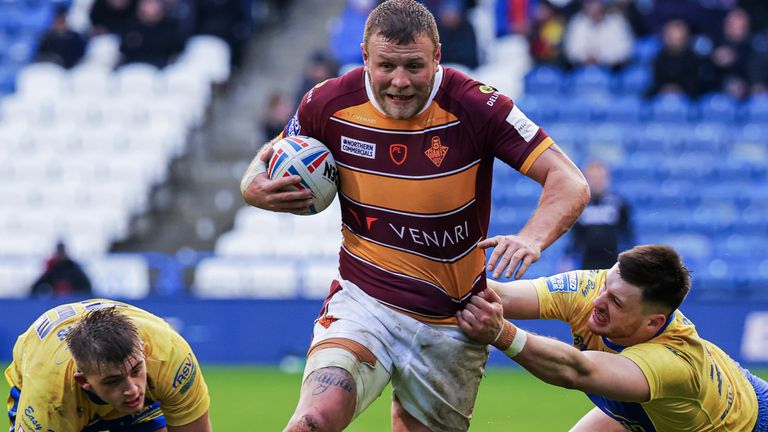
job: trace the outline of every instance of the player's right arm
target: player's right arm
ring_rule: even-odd
[[[280,135],[264,145],[250,163],[241,180],[240,188],[242,196],[246,203],[252,206],[266,210],[299,214],[306,214],[314,200],[309,189],[290,191],[285,188],[301,183],[301,178],[297,176],[289,176],[273,180],[269,178],[266,172],[266,165],[273,152],[273,144],[280,139]]]
[[[522,331],[503,319],[500,300],[493,290],[486,290],[473,297],[467,307],[457,314],[460,329],[471,338],[478,342],[492,344],[504,352],[539,379],[553,385],[599,395],[618,401],[629,402],[645,402],[650,400],[650,386],[642,369],[634,362],[625,356],[597,351],[580,351],[572,346],[557,340],[536,335],[527,335],[523,332],[517,347],[515,334]],[[509,353],[511,348],[515,349],[515,353]],[[510,330],[502,333],[502,328]]]
[[[502,283],[492,279],[487,279],[487,286],[495,291],[500,296],[503,309],[504,317],[508,319],[536,319],[540,318],[540,311],[538,294],[534,285],[531,280],[519,280]]]

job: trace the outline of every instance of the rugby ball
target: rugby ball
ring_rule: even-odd
[[[294,187],[295,190],[310,189],[315,201],[306,214],[316,214],[327,208],[333,201],[337,192],[338,172],[334,159],[329,149],[321,142],[313,138],[305,136],[292,136],[283,138],[275,143],[273,147],[274,152],[268,163],[267,172],[270,179],[276,179],[282,177],[296,175],[300,176],[302,181]]]

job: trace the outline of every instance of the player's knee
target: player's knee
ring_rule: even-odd
[[[324,413],[317,411],[313,411],[300,414],[297,413],[289,423],[284,432],[333,432],[342,430],[343,426],[336,424],[337,422],[331,412]]]

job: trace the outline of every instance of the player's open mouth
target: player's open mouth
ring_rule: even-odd
[[[390,99],[397,103],[398,102],[408,102],[413,99],[414,95],[398,95],[389,94],[385,95]]]
[[[133,409],[140,407],[140,405],[142,401],[142,397],[140,394],[136,399],[126,402],[126,405]]]
[[[608,317],[604,314],[600,312],[595,308],[594,310],[593,308],[593,317],[596,322],[600,324],[607,324],[608,322]]]

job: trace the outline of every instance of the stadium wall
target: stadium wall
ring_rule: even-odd
[[[201,300],[190,298],[173,299],[161,298],[136,301],[131,303],[163,317],[180,331],[193,347],[200,361],[204,363],[239,364],[276,364],[286,361],[301,361],[310,341],[312,324],[322,304],[316,300]],[[768,366],[768,302],[754,302],[747,304],[734,302],[704,303],[688,302],[683,311],[696,325],[702,336],[716,343],[740,363],[752,366]],[[1,300],[0,306],[0,362],[10,362],[13,345],[16,339],[41,313],[61,303],[60,301],[22,300]],[[523,328],[540,334],[553,336],[570,343],[567,327],[563,323],[543,321],[520,322]],[[494,351],[489,363],[497,365],[511,365],[510,361]]]

